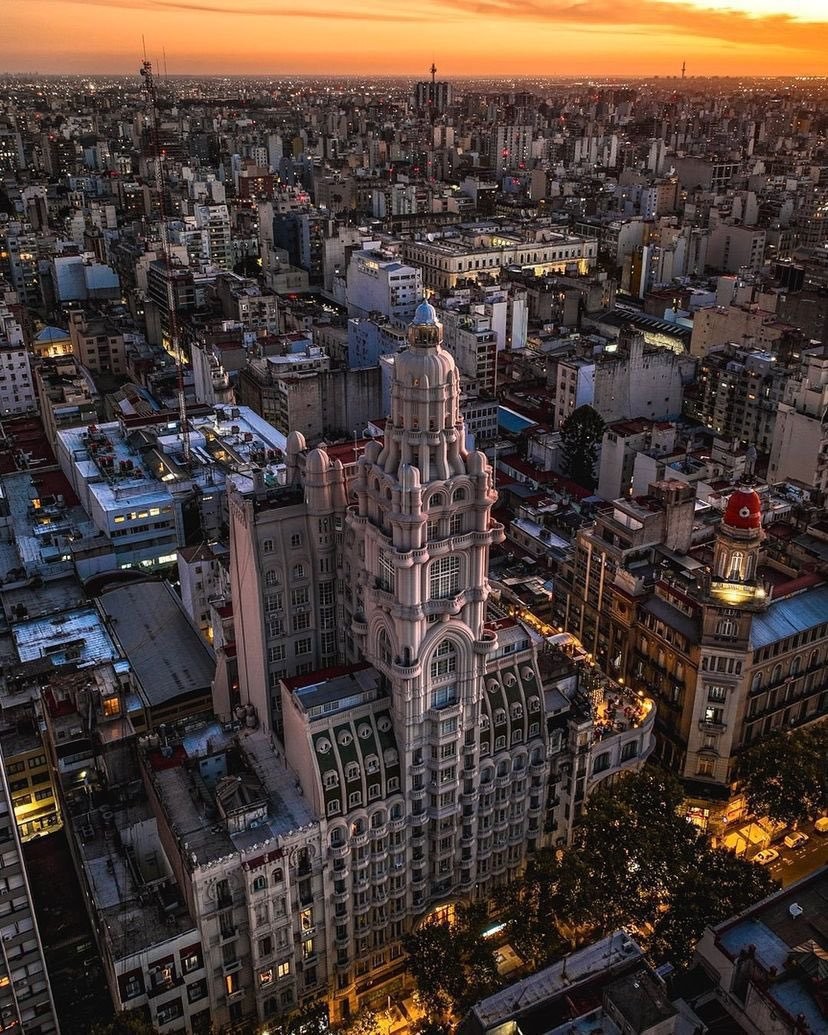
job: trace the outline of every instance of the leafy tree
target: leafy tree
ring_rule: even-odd
[[[667,955],[678,967],[687,963],[705,926],[739,912],[771,891],[775,884],[764,870],[711,847],[708,838],[678,813],[683,796],[679,781],[655,767],[648,767],[594,794],[575,833],[572,846],[564,851],[561,861],[540,858],[518,887],[510,888],[504,908],[517,950],[536,966],[555,954],[554,936],[566,938],[574,947],[622,928],[630,929],[656,959]]]
[[[346,1030],[346,1035],[379,1035],[380,1031],[380,1025],[378,1017],[375,1011],[368,1007],[362,1007],[353,1017]]]
[[[508,940],[520,957],[534,970],[540,969],[558,954],[563,943],[557,926],[556,897],[560,873],[560,866],[553,851],[545,848],[529,860],[525,874],[521,880],[511,882],[502,889],[498,897],[504,920],[507,926]]]
[[[456,906],[454,921],[427,921],[404,939],[404,947],[408,955],[408,968],[415,979],[420,1000],[428,1017],[433,1020],[445,1019],[450,1010],[461,1016],[478,1000],[498,987],[500,980],[491,945],[482,935],[487,922],[486,905],[477,903],[465,906]]]
[[[713,925],[743,911],[755,902],[772,893],[778,887],[766,870],[744,860],[725,850],[707,847],[700,853],[698,864],[687,868],[680,883],[671,891],[669,907],[656,921],[651,952],[657,957],[668,956],[675,966],[682,967],[689,965],[696,944],[706,926]]]
[[[562,470],[564,474],[580,485],[591,490],[596,484],[595,468],[597,459],[597,447],[603,436],[605,425],[599,413],[589,405],[583,405],[574,410],[561,427]]]
[[[329,1018],[327,1005],[324,1000],[317,1000],[298,1010],[291,1016],[286,1026],[287,1035],[325,1035],[329,1030]]]
[[[817,815],[826,805],[826,774],[828,770],[828,725],[822,724],[816,728],[789,733],[776,732],[745,752],[740,762],[739,773],[742,788],[750,810],[760,816],[767,816],[776,822],[795,824]]]
[[[157,1031],[149,1022],[140,1010],[119,1012],[111,1021],[96,1024],[91,1030],[90,1035],[158,1035]]]
[[[677,814],[682,798],[682,787],[673,777],[652,767],[647,767],[639,773],[631,775],[612,788],[597,792],[591,799],[583,820],[576,831],[572,850],[566,853],[562,862],[558,907],[561,918],[571,930],[587,928],[604,934],[627,924],[643,929],[653,924],[678,877],[693,860],[700,833]]]

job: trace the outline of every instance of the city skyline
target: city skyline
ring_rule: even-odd
[[[435,61],[445,76],[530,74],[549,75],[677,75],[686,59],[689,75],[824,75],[828,45],[828,12],[818,2],[798,2],[792,15],[780,0],[622,0],[616,3],[594,0],[551,7],[537,0],[418,0],[398,9],[377,2],[332,4],[317,0],[305,7],[252,0],[237,5],[218,0],[75,0],[6,0],[6,27],[14,45],[3,55],[3,69],[10,72],[118,73],[131,71],[141,53],[143,36],[151,56],[165,52],[170,74],[349,74],[415,74]],[[287,38],[291,46],[283,53],[278,46]]]

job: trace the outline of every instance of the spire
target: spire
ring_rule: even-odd
[[[378,463],[388,472],[401,477],[401,469],[407,465],[417,467],[421,484],[466,473],[465,427],[460,412],[460,382],[454,358],[442,345],[442,329],[435,308],[424,299],[417,308],[407,334],[409,347],[395,356],[391,398],[391,417]]]

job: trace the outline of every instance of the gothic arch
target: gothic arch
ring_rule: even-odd
[[[423,673],[429,673],[432,658],[440,643],[445,640],[449,640],[457,651],[458,673],[463,677],[471,674],[473,663],[473,637],[471,632],[464,623],[456,622],[449,623],[435,623],[428,631],[421,644],[420,657]]]

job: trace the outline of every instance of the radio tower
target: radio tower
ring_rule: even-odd
[[[165,279],[168,303],[170,347],[177,364],[177,390],[180,428],[185,466],[189,468],[191,456],[184,384],[184,365],[177,318],[177,302],[172,273],[172,256],[164,191],[163,170],[164,152],[161,147],[160,116],[156,87],[151,62],[145,59],[140,69],[151,117],[151,133],[156,185],[158,197],[162,251],[167,275]]]
[[[686,77],[686,60],[684,60],[682,66],[682,73],[681,77],[683,81]]]

